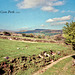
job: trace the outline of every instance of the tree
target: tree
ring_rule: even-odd
[[[41,35],[36,36],[41,39]]]
[[[27,35],[24,33],[22,33],[22,36],[25,37]]]
[[[35,36],[31,33],[30,32],[30,37],[34,37]]]
[[[72,23],[66,23],[66,26],[64,26],[63,31],[64,34],[66,39],[66,43],[68,43],[72,44],[73,49],[75,50],[75,22],[70,22]]]
[[[45,39],[45,35],[43,34],[40,36],[44,39]]]
[[[10,36],[12,35],[8,32],[4,31],[3,33],[5,34],[3,35]]]

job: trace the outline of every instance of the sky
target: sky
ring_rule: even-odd
[[[64,27],[66,22],[70,22],[69,23],[73,21],[75,21],[75,0],[0,0],[0,29],[13,30],[13,31],[24,30],[40,29],[57,29],[55,30],[62,29]]]

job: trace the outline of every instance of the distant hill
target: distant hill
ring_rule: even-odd
[[[4,29],[0,29],[0,32],[5,31]]]
[[[56,30],[44,29],[37,29],[33,30],[23,31],[15,32],[18,33],[62,33],[62,30]]]
[[[15,32],[15,31],[3,29],[0,29],[0,32],[5,32],[3,31],[11,32]]]

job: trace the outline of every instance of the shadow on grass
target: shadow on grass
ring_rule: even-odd
[[[6,72],[2,69],[0,69],[0,75],[4,74]]]
[[[75,59],[75,55],[73,55],[72,58]]]

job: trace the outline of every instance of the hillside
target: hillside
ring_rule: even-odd
[[[62,30],[56,30],[44,29],[34,29],[36,30],[32,30],[24,31],[23,32],[21,31],[15,33],[62,33]]]

